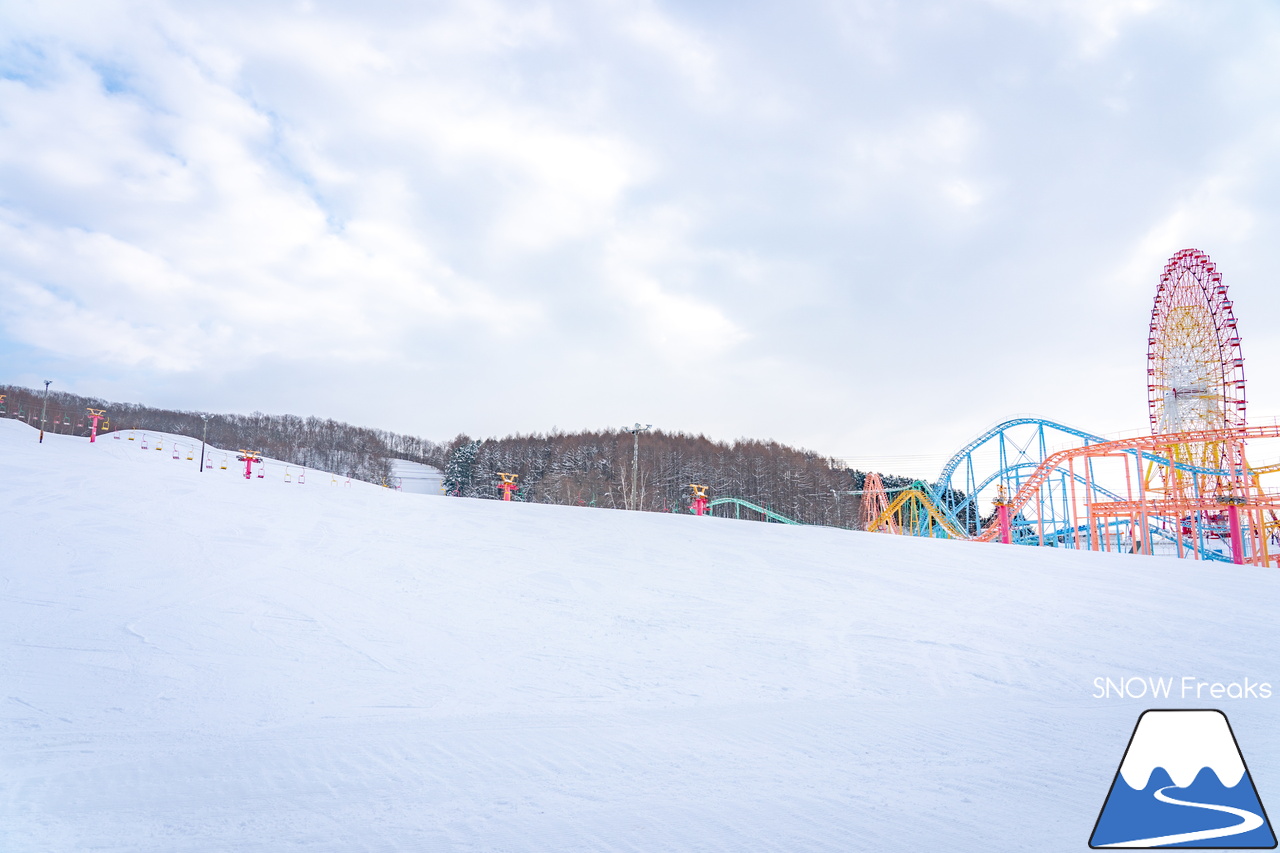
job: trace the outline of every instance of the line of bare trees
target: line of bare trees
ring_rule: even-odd
[[[803,523],[852,528],[860,527],[859,496],[848,493],[861,490],[866,473],[846,467],[834,459],[774,442],[743,439],[733,442],[714,441],[705,437],[657,430],[642,435],[639,452],[639,481],[634,484],[640,511],[687,512],[691,501],[690,483],[709,486],[712,497],[739,497]],[[626,508],[630,506],[633,439],[626,431],[593,432],[520,435],[477,441],[462,434],[440,449],[439,455],[429,461],[445,469],[445,488],[451,495],[497,499],[498,472],[519,474],[517,500],[557,504]],[[757,517],[751,511],[724,505],[716,513]],[[888,486],[907,485],[909,478],[886,476]]]
[[[435,444],[423,439],[350,425],[335,420],[291,415],[268,415],[258,412],[247,415],[171,410],[130,403],[121,403],[50,390],[44,426],[50,432],[79,435],[90,434],[84,410],[89,407],[107,410],[113,430],[128,429],[173,433],[200,439],[208,421],[208,442],[215,447],[232,450],[244,448],[258,451],[271,458],[373,483],[386,483],[391,475],[390,458],[404,458],[422,461],[440,456]],[[0,387],[0,394],[5,396],[3,416],[20,419],[39,428],[44,391],[4,385]]]
[[[496,500],[499,471],[519,475],[517,501],[629,509],[633,485],[637,510],[667,512],[688,512],[691,499],[690,483],[709,486],[712,497],[738,497],[800,522],[856,529],[861,524],[859,495],[866,474],[820,454],[769,441],[742,439],[732,442],[714,441],[703,436],[654,430],[641,436],[639,448],[639,481],[631,483],[633,436],[623,431],[535,434],[476,441],[463,434],[446,443],[319,418],[253,413],[248,415],[179,411],[50,391],[45,424],[48,431],[88,436],[85,408],[107,409],[114,429],[136,429],[201,437],[207,417],[209,444],[224,449],[251,449],[283,461],[374,483],[389,483],[392,459],[404,459],[437,467],[445,471],[446,491],[457,496]],[[5,399],[1,415],[39,426],[42,391],[0,384]],[[722,505],[715,513],[759,517],[750,511]],[[911,479],[882,474],[886,487],[906,486]]]

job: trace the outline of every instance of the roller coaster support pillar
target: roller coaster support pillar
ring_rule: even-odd
[[[1238,502],[1230,501],[1227,506],[1229,533],[1231,543],[1232,563],[1236,565],[1244,565],[1245,561],[1243,536],[1240,521]]]
[[[105,419],[105,410],[99,410],[88,408],[86,410],[92,422],[91,430],[90,443],[96,443],[96,435],[101,421]]]
[[[502,501],[511,501],[511,494],[517,488],[516,481],[518,475],[514,474],[498,472],[501,480],[499,487],[503,494]]]
[[[1009,503],[1005,489],[1003,485],[998,488],[998,495],[994,503],[996,508],[998,521],[1000,542],[1004,544],[1012,544],[1010,511]]]
[[[1000,541],[1004,544],[1012,544],[1010,516],[1009,515],[1009,508],[1007,504],[1002,504],[997,507],[998,518],[1000,527]]]

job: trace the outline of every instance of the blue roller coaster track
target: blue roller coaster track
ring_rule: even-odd
[[[996,487],[1004,487],[1007,494],[1014,494],[1051,453],[1065,448],[1050,444],[1061,445],[1063,438],[1068,445],[1080,447],[1111,441],[1101,436],[1043,418],[1025,417],[1007,420],[983,432],[953,455],[943,467],[937,480],[929,488],[940,509],[968,534],[976,535],[982,524],[979,500]],[[1067,494],[1072,485],[1085,488],[1085,500],[1121,500],[1120,496],[1098,484],[1090,466],[1084,474],[1063,469],[1054,472],[1046,492],[1050,498],[1040,500],[1033,510],[1046,521],[1045,540],[1060,544],[1096,535],[1091,531],[1071,525]],[[1174,542],[1182,535],[1184,547],[1197,549],[1203,559],[1224,560],[1222,553],[1202,536],[1189,539],[1181,534],[1176,520],[1153,520],[1147,536]],[[1039,524],[1020,515],[1014,519],[1014,541],[1029,544],[1033,539],[1039,543]],[[1176,463],[1177,470],[1225,477],[1226,471]],[[1126,450],[1144,462],[1167,465],[1167,458],[1146,451]],[[1114,530],[1118,542],[1122,531]]]
[[[934,483],[917,481],[907,486],[885,489],[887,493],[910,491],[925,500],[957,531],[976,537],[988,519],[982,517],[980,501],[1001,486],[1012,495],[1042,464],[1049,455],[1068,446],[1080,447],[1112,441],[1104,437],[1040,417],[1020,417],[994,425],[965,445],[947,461]],[[1082,541],[1087,548],[1096,536],[1112,537],[1117,548],[1126,536],[1177,543],[1180,538],[1184,549],[1197,551],[1204,560],[1229,561],[1223,550],[1202,534],[1188,538],[1177,519],[1151,518],[1146,534],[1129,528],[1128,522],[1112,522],[1103,530],[1073,524],[1068,495],[1073,486],[1082,492],[1085,501],[1122,501],[1122,496],[1098,482],[1089,462],[1084,473],[1061,468],[1051,474],[1041,499],[1031,507],[1034,519],[1020,513],[1013,520],[1013,541],[1018,544],[1045,544],[1069,548]],[[735,518],[745,509],[767,521],[796,525],[804,523],[737,496],[713,499],[708,507],[733,506]],[[1169,465],[1167,458],[1147,451],[1124,450],[1141,462]],[[1175,462],[1174,468],[1199,474],[1225,476],[1228,472]],[[949,536],[944,525],[930,535]]]

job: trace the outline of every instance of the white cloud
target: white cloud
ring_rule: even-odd
[[[1111,286],[1118,279],[1149,284],[1180,244],[1231,247],[1241,267],[1274,268],[1264,235],[1276,227],[1275,45],[1280,27],[1267,4],[1023,3],[1012,0],[717,7],[644,0],[332,5],[102,1],[79,5],[9,2],[0,16],[0,340],[11,372],[52,361],[87,384],[109,376],[134,399],[235,372],[235,396],[187,405],[279,408],[255,371],[270,363],[300,410],[349,416],[306,390],[376,380],[357,419],[439,435],[610,423],[643,415],[612,410],[634,398],[672,413],[700,408],[698,428],[726,436],[766,434],[840,453],[950,452],[954,429],[1049,404],[1088,410],[1061,419],[1111,428],[1116,395],[1064,393],[1059,364],[1123,365],[1141,341],[1145,295]],[[971,390],[987,369],[993,341],[1019,355],[1001,400]],[[935,424],[939,447],[902,449],[903,424]],[[430,385],[450,406],[430,406],[402,390]],[[1255,312],[1280,305],[1261,288]]]
[[[688,215],[675,210],[658,210],[649,219],[618,230],[607,242],[603,255],[603,269],[611,292],[626,307],[640,339],[652,354],[680,363],[722,355],[749,338],[746,332],[727,315],[726,311],[701,293],[703,283],[691,270],[740,278],[751,265],[740,260],[706,255],[688,247],[692,223]]]
[[[985,0],[994,5],[1045,25],[1058,25],[1065,22],[1077,39],[1079,52],[1085,56],[1095,56],[1113,44],[1129,23],[1152,14],[1166,4],[1162,0]]]
[[[964,110],[943,109],[907,118],[887,127],[862,127],[851,131],[846,149],[847,158],[840,167],[841,179],[855,204],[871,204],[879,197],[917,193],[931,201],[942,200],[963,211],[981,204],[985,195],[980,181],[975,175],[975,160],[981,135],[978,121]]]
[[[716,94],[720,88],[718,64],[714,49],[705,39],[686,26],[682,26],[651,0],[627,0],[613,4],[613,8],[620,17],[622,30],[638,43],[662,57],[701,98]]]

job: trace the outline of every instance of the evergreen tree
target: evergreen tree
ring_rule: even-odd
[[[468,440],[460,436],[463,440],[455,446],[447,461],[444,476],[444,486],[446,494],[452,496],[469,496],[473,489],[473,470],[480,446],[480,442]]]

